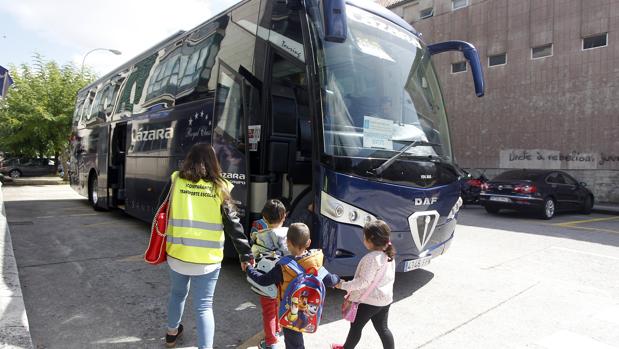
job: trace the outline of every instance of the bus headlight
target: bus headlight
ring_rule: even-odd
[[[463,203],[463,201],[461,197],[459,197],[457,201],[452,208],[447,218],[447,220],[453,219],[458,212],[461,207]]]
[[[376,219],[376,217],[356,207],[341,201],[331,196],[323,191],[321,194],[321,206],[320,213],[324,216],[341,223],[356,225],[356,226],[363,227],[366,223]]]

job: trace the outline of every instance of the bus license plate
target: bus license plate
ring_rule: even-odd
[[[428,257],[424,257],[413,260],[408,260],[404,262],[404,272],[406,272],[421,268],[429,264],[431,260],[432,256],[426,256]]]
[[[490,201],[505,202],[510,202],[510,199],[505,197],[490,196]]]

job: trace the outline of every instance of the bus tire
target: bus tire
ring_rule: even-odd
[[[306,224],[310,229],[313,233],[313,221],[311,213],[308,209],[309,205],[313,203],[313,192],[311,186],[302,192],[299,196],[294,202],[293,206],[290,213],[289,220],[292,223],[301,222]]]
[[[104,209],[100,205],[100,199],[98,195],[98,179],[97,175],[93,172],[89,177],[88,184],[88,201],[92,208],[96,211],[101,211]]]

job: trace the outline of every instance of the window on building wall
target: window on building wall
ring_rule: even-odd
[[[452,0],[452,10],[456,10],[468,6],[468,0]]]
[[[461,61],[463,62],[452,63],[451,68],[452,66],[452,73],[466,72],[467,68],[466,62],[465,61]]]
[[[489,56],[488,59],[488,66],[492,66],[505,65],[506,63],[506,53],[501,54]]]
[[[423,19],[428,18],[433,16],[433,8],[427,8],[420,11],[420,19]]]
[[[607,41],[608,33],[592,36],[585,38],[582,39],[583,45],[583,50],[592,49],[594,48],[607,46]]]
[[[553,52],[553,46],[552,44],[549,44],[545,45],[531,48],[531,58],[534,59],[552,56]]]

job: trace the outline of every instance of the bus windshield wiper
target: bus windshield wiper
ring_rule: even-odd
[[[411,148],[419,146],[440,146],[440,144],[423,141],[413,141],[407,145],[403,148],[396,154],[387,160],[382,164],[378,167],[367,172],[379,176],[389,167],[400,157]],[[432,156],[429,157],[433,158]]]

